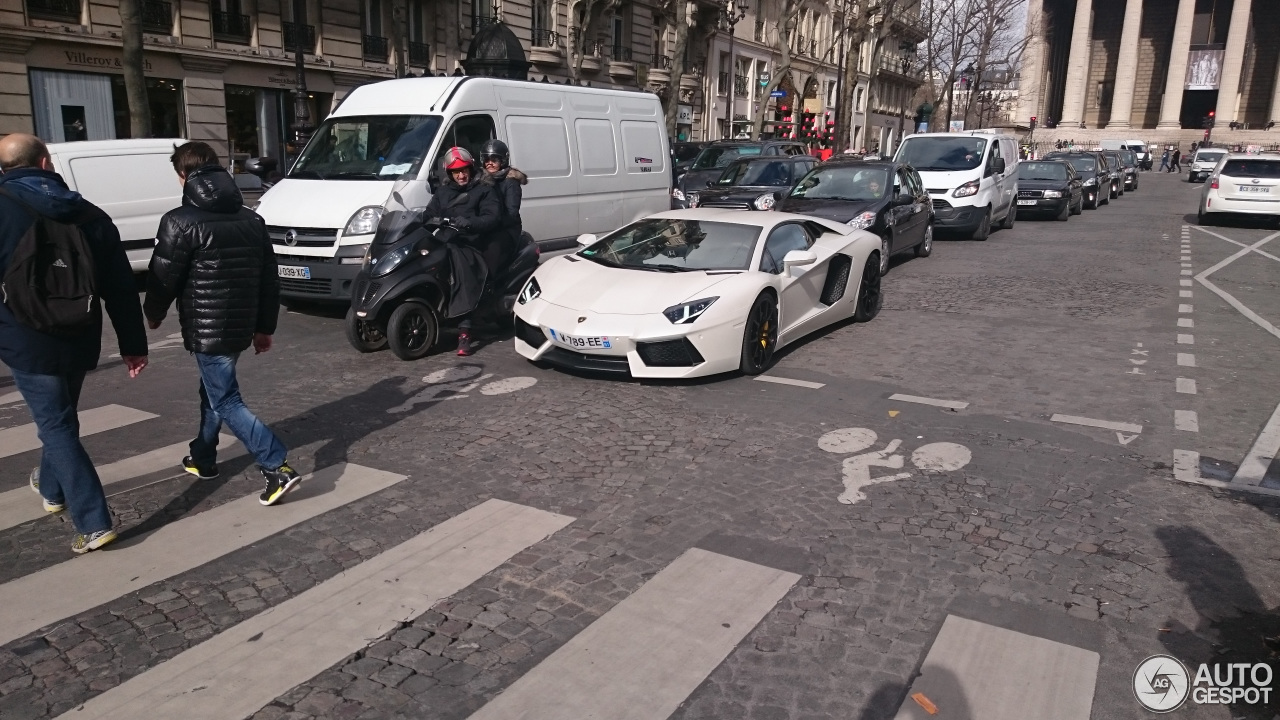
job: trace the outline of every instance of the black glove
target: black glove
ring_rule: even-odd
[[[468,231],[471,227],[471,221],[467,218],[452,218],[452,225],[460,231]]]

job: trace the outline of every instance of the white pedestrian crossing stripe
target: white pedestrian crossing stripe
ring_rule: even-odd
[[[180,472],[180,461],[189,451],[187,442],[178,443],[96,468],[104,487],[118,482],[143,476],[166,469],[172,469],[176,472]],[[38,498],[25,486],[0,493],[0,531],[42,517],[46,515]],[[244,447],[233,437],[224,434],[220,436],[218,456],[220,461],[230,460],[246,454]]]
[[[695,548],[688,551],[474,714],[469,720],[580,720],[587,718],[618,720],[662,720],[670,716],[677,708],[800,579],[798,575]]]
[[[165,526],[145,536],[117,542],[96,553],[90,562],[67,561],[0,585],[0,644],[8,643],[53,622],[76,615],[135,590],[192,569],[321,514],[384,489],[404,480],[405,476],[351,464],[341,464],[326,468],[304,478],[301,486],[281,504],[268,509],[261,506],[256,495],[247,496]]]
[[[128,407],[112,404],[79,412],[80,436],[83,437],[115,429],[156,417],[157,415]],[[36,425],[34,423],[0,430],[0,459],[41,448],[41,443],[38,437]]]
[[[0,406],[5,406],[23,402],[23,398],[20,392],[16,391],[3,394],[0,394]]]
[[[574,518],[491,499],[277,606],[259,614],[100,695],[63,716],[76,719],[146,717],[192,720],[237,719],[249,716],[280,695],[320,673],[375,638],[424,613],[437,602],[464,589],[518,553],[570,524]]]

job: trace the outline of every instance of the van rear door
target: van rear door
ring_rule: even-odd
[[[73,189],[106,212],[116,225],[134,270],[143,271],[149,263],[160,219],[167,212],[181,205],[182,188],[170,162],[168,152],[72,157],[66,163]]]

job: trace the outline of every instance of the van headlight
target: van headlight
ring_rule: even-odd
[[[866,211],[849,220],[846,224],[851,227],[858,230],[863,230],[873,225],[876,219],[876,213],[870,211]]]
[[[760,196],[753,201],[753,207],[758,210],[766,211],[774,208],[776,200],[772,193],[768,193]]]
[[[530,301],[537,298],[541,295],[541,289],[539,284],[535,277],[531,277],[526,286],[522,289],[517,298],[518,303],[522,305],[526,304]]]
[[[361,208],[354,213],[348,221],[343,231],[343,235],[369,235],[375,232],[385,211],[382,206],[367,206]]]
[[[955,189],[952,193],[954,197],[966,197],[975,195],[979,191],[980,185],[980,180],[973,180],[963,184]]]

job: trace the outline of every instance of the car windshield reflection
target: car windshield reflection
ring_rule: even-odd
[[[656,218],[638,221],[585,248],[579,254],[583,257],[607,266],[659,272],[673,272],[707,270],[747,270],[761,229],[757,226],[724,222]]]
[[[777,160],[758,160],[749,162],[739,162],[730,166],[716,182],[716,186],[790,186],[790,169],[791,163]]]
[[[790,193],[790,197],[817,200],[873,201],[884,198],[888,188],[888,173],[884,167],[835,166],[817,168],[806,175]]]

